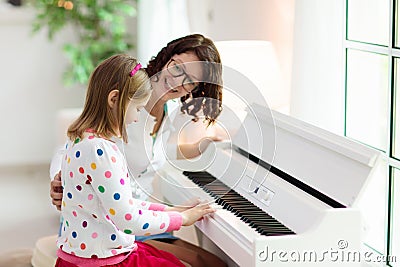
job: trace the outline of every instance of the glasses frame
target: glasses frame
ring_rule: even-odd
[[[183,64],[181,64],[176,61],[172,58],[171,59],[167,65],[167,70],[169,74],[175,78],[183,76],[185,76],[183,80],[181,85],[187,93],[190,93],[198,88],[199,84],[199,82],[193,82],[192,78],[190,77],[182,67],[179,66]],[[175,66],[176,66],[180,67],[177,70]],[[174,63],[176,64],[171,66]]]

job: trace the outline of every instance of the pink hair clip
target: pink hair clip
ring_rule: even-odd
[[[142,66],[139,62],[133,69],[130,73],[130,75],[129,73],[130,77],[134,76],[136,73]]]

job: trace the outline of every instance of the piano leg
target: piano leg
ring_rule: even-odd
[[[174,236],[178,237],[181,239],[191,243],[194,245],[199,246],[198,234],[196,229],[197,229],[193,224],[192,226],[182,227],[181,228],[179,231],[175,231],[174,234]]]
[[[195,226],[195,230],[197,234],[197,238],[199,243],[199,246],[208,251],[212,253],[220,258],[225,262],[226,262],[229,267],[240,267],[225,253],[210,239],[205,235],[202,233],[203,232],[196,227]]]

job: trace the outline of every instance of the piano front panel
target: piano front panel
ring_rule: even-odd
[[[263,210],[297,234],[270,236],[261,234],[238,217],[232,212],[225,209],[220,205],[216,204],[216,213],[196,223],[197,228],[210,239],[234,261],[240,266],[265,266],[270,259],[263,259],[261,254],[267,247],[273,251],[308,250],[323,253],[324,249],[335,248],[340,238],[346,239],[354,250],[359,249],[360,234],[353,232],[360,222],[359,214],[351,209],[336,209],[329,207],[313,198],[304,196],[293,188],[287,190],[286,184],[269,174],[266,185],[278,193],[268,207],[257,199],[257,195],[251,195],[241,189],[241,184],[237,184],[236,189],[252,203]],[[159,174],[159,183],[164,196],[168,201],[178,204],[195,197],[215,201],[212,197],[184,175],[169,164]],[[295,266],[311,266],[306,262],[295,264]],[[339,266],[358,266],[353,263],[344,263]],[[279,262],[271,262],[272,266],[280,266]],[[328,262],[323,266],[338,266]]]
[[[298,233],[306,232],[313,223],[321,218],[326,210],[331,208],[331,207],[307,194],[298,188],[276,176],[268,170],[251,161],[228,148],[217,148],[217,155],[213,164],[206,170],[211,174],[246,198],[251,202],[276,218],[280,218],[280,221]],[[290,207],[286,207],[287,203],[291,203]],[[293,218],[301,218],[301,220],[293,220]],[[218,166],[227,166],[222,169]],[[222,173],[221,169],[227,170]],[[259,189],[255,192],[257,186]]]
[[[162,194],[169,203],[176,205],[196,197],[212,203],[216,194],[212,189],[216,189],[218,194],[225,196],[214,205],[218,211],[195,224],[198,228],[240,266],[361,266],[360,262],[349,261],[299,262],[284,262],[274,259],[261,257],[266,248],[277,253],[295,251],[312,251],[320,255],[328,250],[351,251],[360,251],[361,243],[361,219],[359,211],[352,208],[352,204],[359,198],[359,192],[368,179],[378,154],[373,150],[344,138],[322,130],[279,113],[254,109],[249,113],[230,146],[228,143],[209,147],[201,157],[193,160],[174,161],[168,162],[158,174],[158,182]],[[226,188],[217,183],[202,184],[186,177],[182,171],[205,171],[218,179]],[[270,217],[287,228],[294,233],[282,235],[269,235],[267,230]],[[252,206],[259,208],[261,218],[245,212],[240,216],[234,208]],[[228,192],[233,189],[242,198],[237,204],[227,205],[224,201],[235,196]],[[349,246],[342,250],[338,245],[343,239]],[[273,172],[268,171],[268,164],[272,165]]]

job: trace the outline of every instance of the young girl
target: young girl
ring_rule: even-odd
[[[146,104],[151,92],[151,85],[146,73],[133,57],[125,55],[115,55],[105,60],[95,69],[90,79],[83,111],[79,118],[68,128],[69,141],[66,146],[65,156],[62,163],[62,181],[64,189],[62,207],[63,224],[61,234],[57,242],[59,248],[56,267],[86,266],[185,266],[173,255],[141,242],[135,242],[135,235],[150,235],[179,229],[182,225],[186,226],[192,224],[214,210],[207,205],[199,205],[181,212],[176,212],[182,208],[169,207],[159,204],[133,199],[130,184],[129,170],[122,152],[118,149],[116,142],[127,141],[126,125],[137,121],[140,109]]]

